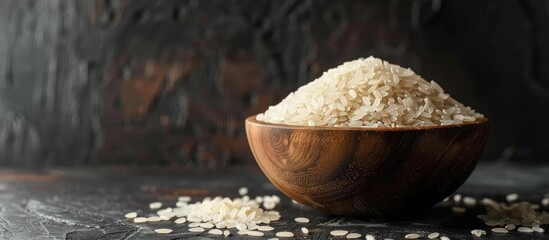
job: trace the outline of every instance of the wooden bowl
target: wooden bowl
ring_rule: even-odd
[[[408,128],[346,128],[298,126],[268,123],[256,120],[256,116],[250,116],[245,121],[248,141],[258,164],[270,181],[281,191],[292,199],[307,206],[333,214],[353,216],[378,217],[390,217],[430,207],[455,191],[470,175],[477,163],[486,141],[489,128],[489,120],[484,118],[471,123],[455,125]]]

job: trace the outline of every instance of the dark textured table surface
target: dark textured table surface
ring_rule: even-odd
[[[191,195],[195,201],[207,196],[223,196],[236,197],[238,188],[244,185],[250,189],[249,195],[253,197],[257,195],[274,194],[282,196],[282,202],[275,210],[281,212],[282,220],[270,224],[278,230],[267,232],[264,238],[274,237],[275,231],[284,229],[296,233],[296,239],[330,239],[329,231],[336,229],[343,229],[364,234],[371,234],[378,239],[390,238],[403,240],[406,233],[419,233],[425,239],[428,233],[436,231],[453,239],[473,239],[470,231],[477,228],[487,230],[487,239],[549,239],[549,233],[519,233],[515,231],[508,234],[495,234],[475,216],[485,211],[482,205],[468,208],[464,214],[456,215],[451,211],[452,202],[443,202],[420,214],[403,219],[390,221],[346,218],[326,215],[293,203],[270,184],[257,168],[233,168],[222,171],[175,171],[110,168],[108,169],[59,169],[43,171],[11,170],[0,170],[0,238],[5,239],[183,239],[187,238],[206,239],[223,238],[203,233],[188,233],[186,224],[177,226],[172,222],[136,224],[124,218],[125,212],[136,211],[140,214],[153,213],[147,208],[150,202],[161,201],[168,205],[174,205],[178,195]],[[507,193],[516,192],[520,194],[520,199],[539,203],[543,196],[549,193],[549,166],[524,167],[489,164],[481,164],[462,188],[456,192],[477,198],[489,197],[502,201]],[[153,229],[161,227],[173,228],[174,232],[168,235],[154,234]],[[295,223],[293,219],[298,216],[310,217],[311,222],[306,224]],[[300,230],[303,225],[312,232],[305,237]],[[230,239],[245,239],[245,237],[235,235],[234,229]]]

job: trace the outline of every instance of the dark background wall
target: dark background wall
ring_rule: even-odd
[[[1,0],[0,5],[0,165],[30,166],[102,164],[156,165],[186,168],[216,168],[234,164],[254,164],[244,135],[243,122],[246,116],[261,112],[300,86],[317,77],[325,70],[348,60],[373,55],[413,69],[429,80],[435,80],[454,97],[491,117],[493,127],[484,160],[546,162],[549,156],[548,130],[543,116],[549,107],[549,2],[531,0],[487,1],[460,0],[434,1],[343,1],[313,0],[277,1],[166,0],[156,1],[134,0]]]

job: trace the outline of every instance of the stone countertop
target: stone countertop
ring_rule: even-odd
[[[453,239],[474,239],[470,232],[473,228],[487,230],[486,239],[549,239],[549,233],[521,233],[514,231],[508,234],[495,234],[475,216],[484,212],[484,206],[467,207],[465,214],[456,215],[452,211],[453,201],[442,202],[422,213],[402,219],[390,221],[339,217],[326,215],[292,202],[276,189],[257,168],[236,167],[217,171],[198,171],[150,170],[127,168],[55,169],[35,171],[12,169],[0,169],[0,238],[5,239],[200,239],[219,239],[224,238],[204,233],[190,233],[186,224],[178,225],[165,221],[156,223],[136,224],[124,218],[125,213],[135,211],[143,215],[153,212],[148,207],[149,202],[160,201],[166,205],[174,205],[180,195],[191,195],[194,201],[209,196],[237,197],[239,187],[248,186],[250,196],[277,195],[282,198],[281,204],[274,209],[282,214],[281,220],[270,224],[276,231],[267,232],[263,239],[274,237],[275,232],[284,230],[294,232],[297,239],[331,239],[329,232],[337,228],[374,236],[378,239],[390,238],[402,240],[407,233],[419,233],[425,240],[430,232],[438,232]],[[479,165],[473,174],[457,193],[479,199],[487,197],[502,201],[508,193],[517,192],[521,200],[539,203],[544,196],[549,193],[549,166],[521,166],[490,163],[484,163]],[[173,233],[164,235],[153,233],[155,228],[173,228]],[[292,220],[300,215],[311,219],[310,223],[297,223]],[[255,238],[236,235],[234,228],[229,239],[250,239]],[[311,233],[306,236],[301,233],[301,227],[307,227]]]

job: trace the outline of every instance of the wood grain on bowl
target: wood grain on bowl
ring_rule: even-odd
[[[439,126],[412,128],[345,128],[296,126],[266,123],[256,120],[254,115],[246,119],[246,130],[249,143],[257,162],[264,173],[275,186],[289,197],[303,204],[329,213],[354,216],[393,216],[430,207],[457,189],[468,177],[475,167],[486,142],[489,128],[488,119],[480,119],[472,123],[449,126]]]

